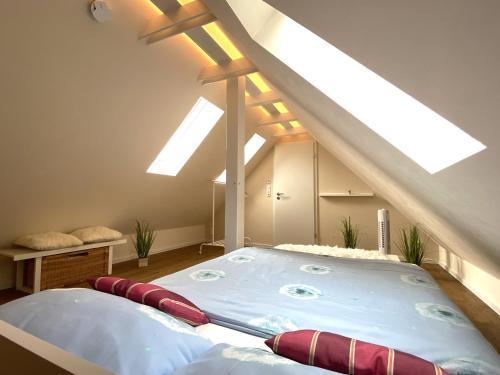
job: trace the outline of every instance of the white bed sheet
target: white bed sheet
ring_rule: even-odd
[[[209,323],[196,327],[196,332],[201,336],[211,341],[214,345],[222,343],[226,343],[233,346],[242,347],[252,347],[262,349],[271,352],[273,351],[265,345],[265,338],[255,336],[211,323]]]

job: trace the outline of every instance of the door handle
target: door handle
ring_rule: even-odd
[[[277,197],[277,200],[280,200],[282,196],[285,196],[285,193],[276,192],[278,193],[276,193]]]

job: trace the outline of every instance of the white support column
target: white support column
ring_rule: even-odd
[[[225,204],[225,252],[227,253],[244,246],[244,214],[245,176],[244,155],[245,133],[245,76],[230,78],[227,81],[226,135],[226,181]]]

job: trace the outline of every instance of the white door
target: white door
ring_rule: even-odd
[[[273,191],[274,209],[274,244],[292,243],[297,244],[315,244],[315,206],[314,201],[315,197],[314,166],[314,145],[313,141],[280,143],[275,146],[274,159],[274,187]]]

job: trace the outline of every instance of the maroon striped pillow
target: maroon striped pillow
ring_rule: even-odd
[[[100,277],[87,280],[93,289],[123,297],[136,302],[156,308],[173,316],[191,325],[196,326],[208,323],[209,319],[200,309],[187,299],[175,293],[153,284],[142,283],[118,277]]]
[[[445,371],[433,363],[409,354],[382,346],[353,339],[332,333],[310,330],[300,330],[291,332],[286,332],[269,339],[265,343],[275,353],[304,364],[315,366],[345,374],[371,375],[449,375]]]

